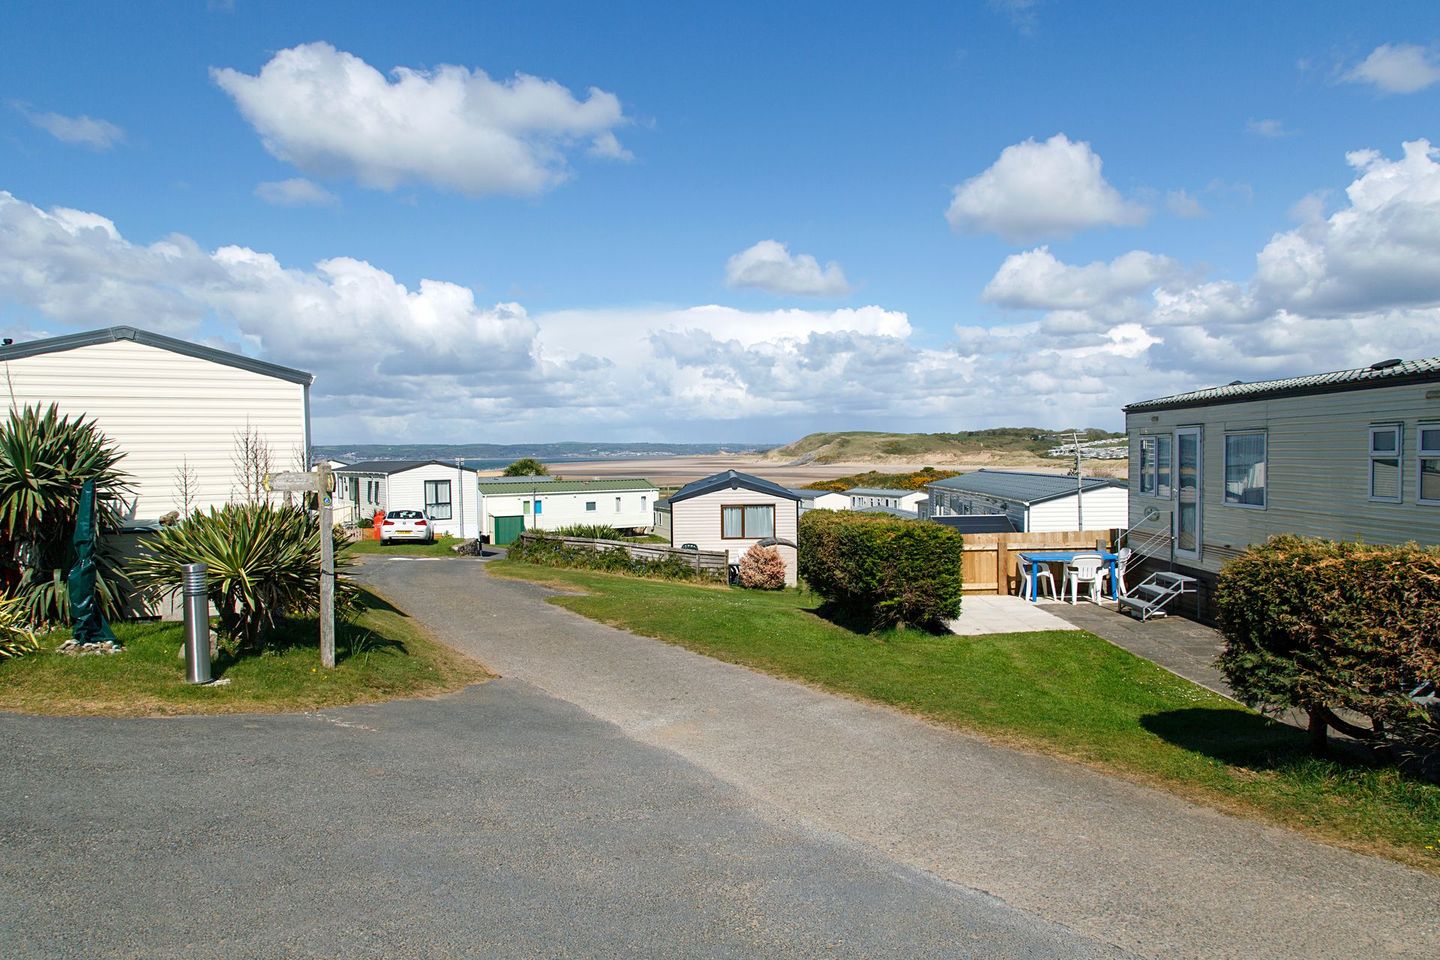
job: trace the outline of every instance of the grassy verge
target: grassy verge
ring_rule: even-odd
[[[454,547],[461,541],[457,538],[442,535],[432,543],[404,542],[384,544],[377,540],[365,538],[351,543],[350,553],[357,556],[377,555],[394,556],[428,556],[455,557]]]
[[[366,592],[364,610],[354,623],[337,625],[337,667],[330,671],[319,667],[317,624],[313,619],[297,621],[287,627],[273,649],[261,656],[233,660],[221,653],[213,666],[213,675],[230,683],[200,687],[184,684],[184,661],[177,657],[183,634],[179,623],[128,623],[115,625],[115,633],[126,649],[122,654],[106,657],[67,657],[52,652],[69,634],[57,633],[45,639],[43,651],[16,660],[0,661],[0,709],[42,714],[128,716],[291,711],[444,693],[488,677],[483,667],[427,636],[418,625],[378,596]]]
[[[954,727],[979,732],[1009,743],[1074,759],[1227,810],[1306,830],[1323,839],[1440,871],[1440,787],[1406,777],[1389,767],[1311,758],[1302,732],[1272,721],[1083,631],[1059,631],[971,637],[936,636],[908,630],[860,636],[817,616],[815,596],[803,592],[763,593],[531,566],[505,560],[486,565],[489,573],[548,583],[584,593],[559,596],[550,601],[587,617],[736,663],[854,697],[891,705]]]

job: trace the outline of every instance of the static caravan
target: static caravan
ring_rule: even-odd
[[[236,437],[248,432],[267,453],[273,471],[305,469],[309,462],[309,373],[129,327],[118,327],[0,346],[10,396],[18,406],[56,404],[62,415],[88,417],[126,455],[119,465],[129,474],[130,492],[127,521],[154,521],[174,510],[205,509],[246,497],[244,472],[236,466]]]
[[[1125,529],[1128,525],[1128,494],[1124,481],[1099,478],[1087,478],[1077,482],[1076,477],[1036,472],[983,469],[927,484],[930,519],[952,516],[1005,514],[1017,532],[1059,532],[1063,531]]]
[[[791,492],[800,498],[800,510],[801,514],[813,509],[838,510],[851,510],[851,497],[847,494],[833,491],[791,488]]]
[[[798,573],[797,539],[800,497],[793,491],[761,478],[731,470],[697,480],[683,487],[670,497],[672,524],[670,538],[671,546],[682,547],[690,544],[702,551],[727,551],[731,563],[737,563],[746,550],[756,543],[776,545],[785,563],[787,585],[796,585]]]
[[[476,474],[473,469],[437,460],[412,460],[408,461],[370,461],[351,464],[336,471],[336,493],[334,499],[337,522],[349,523],[373,516],[376,512],[403,509],[424,509],[437,534],[465,538],[475,537],[479,528],[479,508],[471,488]]]
[[[547,477],[498,477],[478,479],[476,487],[480,528],[493,544],[508,544],[526,529],[553,530],[576,525],[605,525],[623,532],[642,533],[651,529],[655,521],[654,508],[658,499],[658,488],[648,480],[637,478],[581,480]]]
[[[1208,609],[1208,595],[1223,564],[1250,546],[1282,533],[1381,543],[1440,543],[1440,361],[1439,357],[1413,361],[1384,361],[1369,367],[1271,381],[1241,382],[1131,404],[1125,408],[1130,449],[1130,513],[1137,529],[1130,539],[1150,556],[1146,563],[1199,579],[1202,611]]]
[[[849,509],[858,510],[870,507],[885,507],[897,509],[910,513],[917,513],[919,502],[927,497],[923,490],[914,490],[858,487],[845,491],[845,495],[850,499]]]

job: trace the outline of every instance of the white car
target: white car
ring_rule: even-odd
[[[434,529],[424,511],[402,509],[387,513],[382,522],[380,537],[382,545],[397,541],[416,541],[430,543],[434,541]]]

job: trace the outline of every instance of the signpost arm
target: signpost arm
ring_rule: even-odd
[[[328,463],[321,462],[318,466],[319,533],[321,553],[319,621],[322,665],[326,668],[335,668],[335,631],[334,614],[335,568],[333,545],[333,494],[331,486],[331,471]]]

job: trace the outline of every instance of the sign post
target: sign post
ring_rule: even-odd
[[[322,462],[315,472],[285,472],[266,476],[266,490],[273,492],[315,493],[318,499],[319,513],[320,560],[319,589],[319,623],[322,666],[328,669],[335,667],[335,631],[334,616],[335,568],[333,548],[333,495],[335,479],[328,464]]]

